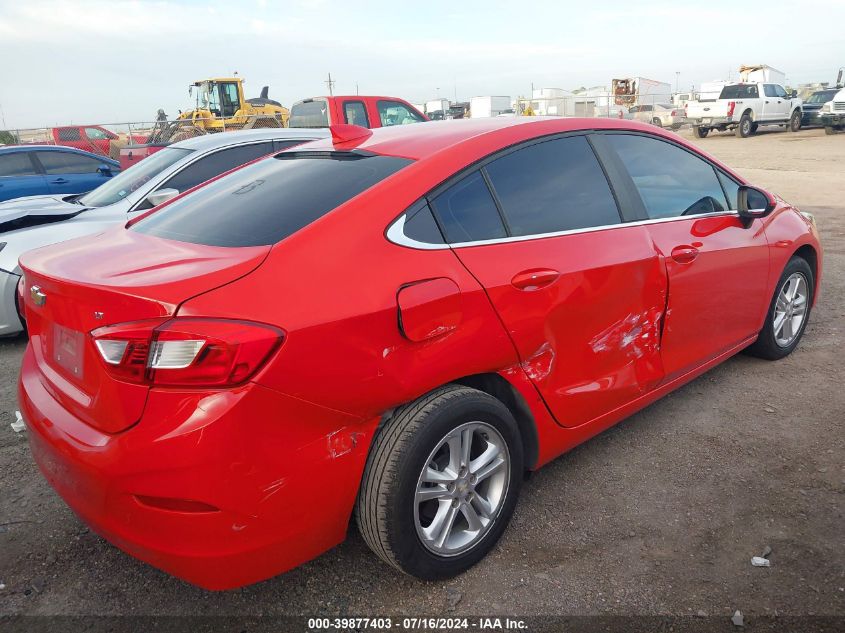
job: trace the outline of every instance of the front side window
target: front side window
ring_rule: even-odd
[[[363,127],[368,128],[370,127],[366,109],[364,103],[360,101],[348,101],[344,103],[344,113],[346,123]]]
[[[736,210],[737,208],[739,185],[736,181],[720,170],[716,169],[717,175],[719,180],[726,195],[729,209]]]
[[[54,151],[48,152],[36,152],[36,157],[40,161],[47,175],[96,173],[102,161],[88,157],[83,155],[70,152]]]
[[[649,218],[657,219],[726,211],[729,207],[713,166],[690,152],[670,143],[646,136],[622,134],[608,134],[606,137],[610,145],[617,153],[631,177],[645,206]]]
[[[178,199],[135,224],[131,230],[169,239],[212,246],[235,247],[270,245],[282,240],[410,164],[410,159],[379,155],[366,155],[349,152],[301,152],[291,151],[256,162],[210,183],[188,196]]]
[[[785,90],[782,86],[778,85],[775,85],[775,93],[777,97],[782,98],[787,98],[788,96]]]
[[[585,136],[573,136],[533,144],[496,159],[485,167],[512,235],[527,236],[622,223],[616,203],[606,178]]]
[[[503,224],[494,200],[480,171],[475,171],[451,186],[430,201],[445,235],[446,240],[451,243],[459,243],[501,238],[506,237],[507,233]]]
[[[37,175],[29,156],[27,152],[12,152],[14,153],[0,154],[0,177],[9,177],[32,176]]]
[[[407,107],[406,105],[395,101],[378,101],[377,108],[382,126],[388,126],[410,124],[424,121],[424,119],[416,112]]]
[[[173,147],[169,147],[158,151],[107,181],[87,194],[78,199],[78,203],[87,207],[101,207],[113,204],[129,196],[161,172],[183,158],[190,154],[192,150]]]
[[[88,138],[92,140],[104,140],[112,138],[107,132],[101,129],[88,127],[90,128],[85,128],[85,131]]]

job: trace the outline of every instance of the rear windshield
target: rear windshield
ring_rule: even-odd
[[[759,94],[757,85],[753,84],[738,84],[736,85],[728,85],[723,87],[719,99],[725,99],[757,98]]]
[[[291,128],[319,128],[328,127],[329,123],[328,110],[328,102],[321,100],[315,100],[296,103],[291,108],[288,125]]]
[[[405,158],[347,152],[287,152],[254,163],[206,185],[187,196],[173,202],[134,225],[130,230],[169,239],[213,246],[236,247],[270,245],[279,242],[412,162]]]

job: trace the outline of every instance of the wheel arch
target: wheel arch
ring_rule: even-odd
[[[818,266],[819,264],[818,257],[818,253],[814,247],[810,244],[805,244],[801,246],[793,253],[792,257],[799,257],[805,260],[811,268],[813,275],[814,286],[813,297],[814,303],[818,292],[819,283],[820,283]]]
[[[379,433],[385,425],[401,408],[426,396],[434,391],[448,385],[460,385],[479,390],[497,399],[510,411],[517,423],[523,445],[524,463],[526,470],[534,470],[539,460],[539,436],[535,418],[524,398],[516,387],[499,373],[481,373],[459,377],[437,386],[399,406],[393,408],[385,412],[381,417],[374,435]]]

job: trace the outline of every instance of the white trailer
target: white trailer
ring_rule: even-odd
[[[445,113],[450,107],[450,103],[448,99],[442,98],[444,99],[439,99],[427,101],[425,105],[425,112],[426,114],[434,112],[441,111]]]
[[[785,85],[786,74],[767,65],[744,65],[739,68],[741,82],[754,83],[775,84],[783,86]]]
[[[470,99],[470,118],[480,118],[495,117],[502,113],[511,109],[511,98],[508,96],[477,96]]]

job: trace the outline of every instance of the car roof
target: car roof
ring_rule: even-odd
[[[328,137],[330,134],[328,129],[322,128],[317,129],[301,128],[290,129],[286,128],[265,128],[261,129],[234,131],[222,133],[211,133],[174,143],[168,147],[188,149],[199,151],[207,150],[250,141],[271,140],[277,139],[312,140]]]
[[[86,156],[102,160],[116,165],[119,163],[109,157],[73,147],[61,145],[53,145],[32,143],[34,144],[27,144],[0,146],[0,153],[24,152],[39,151],[49,151],[80,154]]]
[[[374,128],[371,135],[357,143],[333,145],[330,139],[316,141],[307,146],[308,150],[335,149],[355,149],[419,160],[426,159],[444,150],[469,143],[476,140],[488,140],[492,143],[498,142],[502,147],[534,137],[585,130],[622,129],[652,133],[657,129],[653,126],[630,120],[606,118],[570,118],[547,116],[520,116],[432,121],[407,125]],[[298,151],[306,148],[300,147],[285,151]]]

